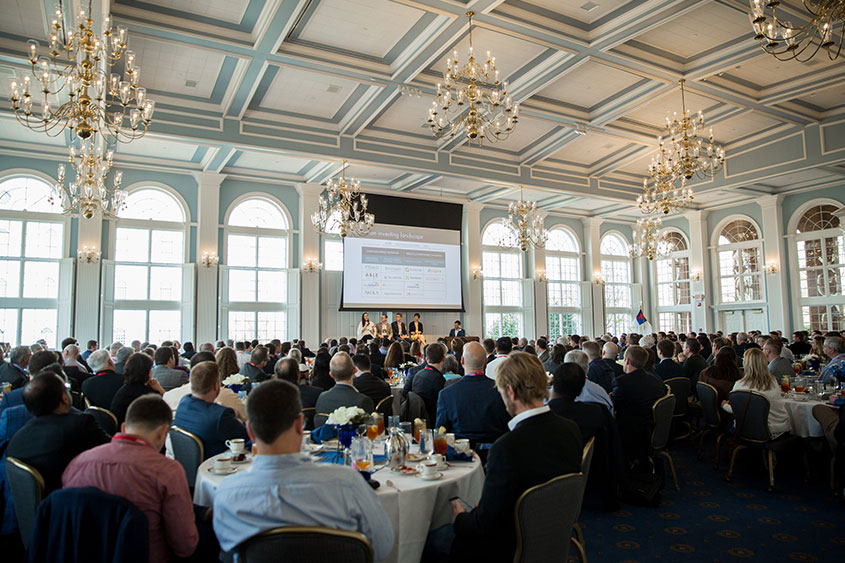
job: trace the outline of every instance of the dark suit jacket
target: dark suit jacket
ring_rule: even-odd
[[[654,370],[657,376],[663,381],[677,377],[689,377],[689,374],[686,368],[682,365],[670,359],[666,359],[658,363]]]
[[[408,392],[413,392],[419,395],[425,403],[427,414],[429,419],[434,420],[437,412],[437,407],[438,395],[445,385],[446,381],[441,372],[432,366],[428,365],[407,378],[402,394],[406,397]]]
[[[602,361],[611,367],[614,372],[614,376],[617,377],[623,374],[624,372],[623,366],[614,360],[605,358],[603,358]]]
[[[491,443],[508,431],[507,424],[511,417],[507,412],[501,397],[493,381],[482,373],[477,375],[467,375],[457,380],[440,391],[437,401],[435,427],[444,426],[448,432],[455,433],[457,439],[468,439],[475,443]]]
[[[129,406],[133,400],[143,395],[154,393],[158,395],[157,391],[146,385],[131,383],[133,384],[125,384],[118,389],[113,398],[109,410],[118,418],[118,429],[121,423],[125,421],[125,417]]]
[[[602,359],[598,358],[590,362],[586,377],[591,381],[601,386],[606,391],[609,393],[613,390],[613,382],[615,378],[615,374],[612,368],[605,362]]]
[[[559,397],[549,401],[548,405],[554,413],[564,418],[571,420],[577,424],[585,443],[592,437],[599,433],[605,423],[605,418],[603,412],[608,410],[596,403],[591,403],[577,402],[567,397]]]
[[[13,390],[24,386],[27,380],[27,376],[21,368],[7,361],[3,361],[0,364],[0,384],[5,383],[11,383]]]
[[[73,391],[81,392],[83,383],[93,375],[83,369],[81,370],[76,366],[71,366],[65,365],[61,367],[67,377]]]
[[[514,430],[505,434],[496,441],[489,452],[482,495],[477,507],[470,512],[458,515],[454,523],[456,538],[452,550],[452,560],[512,563],[515,551],[514,508],[519,496],[526,490],[561,475],[580,472],[583,442],[576,424],[549,411],[523,420]]]
[[[174,417],[173,424],[191,432],[197,435],[203,442],[205,460],[228,450],[224,441],[239,438],[250,441],[244,425],[237,419],[233,409],[214,403],[210,403],[197,398],[192,395],[187,395],[181,399]]]
[[[811,344],[805,341],[797,341],[787,346],[793,353],[796,357],[803,356],[809,354],[811,348]]]
[[[391,395],[391,390],[389,385],[382,379],[369,372],[367,372],[353,378],[353,385],[358,391],[371,399],[374,407],[383,399]],[[386,411],[388,415],[392,415],[392,402],[388,401]]]
[[[93,405],[101,408],[110,409],[114,398],[117,392],[123,385],[123,376],[118,374],[112,370],[107,370],[85,380],[82,385],[82,393],[89,401]]]
[[[16,406],[24,405],[22,396],[23,390],[22,388],[18,388],[3,395],[0,401],[0,413],[9,408]]]
[[[251,382],[261,382],[270,379],[270,375],[269,375],[251,363],[247,361],[241,368],[239,373],[248,377]]]
[[[309,408],[316,407],[316,403],[319,395],[325,390],[319,387],[311,385],[303,385],[299,385],[301,404],[302,408]]]
[[[18,459],[36,468],[44,478],[46,487],[45,495],[54,490],[61,488],[61,477],[64,470],[73,458],[82,452],[110,441],[109,437],[100,427],[94,418],[90,415],[75,410],[65,414],[50,414],[33,418],[28,422],[12,437],[7,448],[7,455]]]
[[[419,322],[412,321],[409,326],[409,331],[413,333],[414,332],[418,332],[423,333],[424,331],[423,327],[423,323]]]
[[[360,407],[368,413],[372,412],[374,407],[372,399],[356,390],[351,384],[341,384],[336,385],[327,391],[323,391],[319,396],[316,403],[316,413],[330,414],[339,407]],[[325,422],[326,416],[315,416],[315,426],[322,426]]]
[[[687,372],[687,376],[691,379],[691,388],[694,394],[695,387],[699,377],[700,372],[708,367],[705,358],[699,354],[696,354],[686,359],[683,366]]]
[[[377,350],[371,353],[370,356],[371,364],[374,365],[383,366],[385,361],[385,355]]]
[[[391,326],[392,334],[393,338],[399,338],[401,334],[408,335],[408,332],[405,323],[399,323],[396,321],[392,321]]]
[[[667,388],[657,376],[652,373],[642,370],[636,370],[616,378],[612,394],[617,424],[626,451],[627,459],[632,460],[641,458],[648,452],[649,444],[649,429],[652,423],[652,407],[655,401],[667,393]]]
[[[462,328],[457,330],[457,332],[453,327],[450,331],[449,336],[452,337],[465,337],[466,335],[465,330]]]

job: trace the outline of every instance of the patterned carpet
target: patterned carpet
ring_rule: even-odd
[[[726,483],[727,463],[725,456],[719,472],[710,467],[714,448],[711,441],[703,461],[697,461],[694,449],[688,441],[670,447],[681,489],[676,492],[668,473],[659,508],[651,508],[625,505],[616,513],[603,513],[592,509],[592,504],[587,498],[580,520],[584,528],[587,555],[590,561],[644,562],[658,560],[677,562],[709,561],[718,562],[746,560],[756,561],[845,562],[845,510],[828,489],[827,462],[823,456],[810,454],[812,475],[808,483],[803,482],[803,465],[800,454],[777,461],[775,475],[775,490],[771,493],[766,491],[767,479],[759,451],[744,451],[740,454],[732,481]]]

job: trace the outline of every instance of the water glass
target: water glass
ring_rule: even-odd
[[[408,444],[410,445],[412,442],[412,422],[400,422],[399,425],[400,431],[404,434]]]
[[[428,455],[434,452],[434,432],[430,430],[421,429],[419,435],[420,453]]]
[[[350,453],[353,467],[362,472],[372,472],[373,468],[373,461],[372,442],[366,437],[354,438],[350,447]]]

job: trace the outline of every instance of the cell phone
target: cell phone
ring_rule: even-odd
[[[450,499],[450,503],[452,502],[456,502],[463,506],[467,512],[471,512],[473,509],[469,504],[459,497],[454,497]]]

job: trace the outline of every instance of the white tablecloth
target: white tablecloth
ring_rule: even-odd
[[[393,551],[384,561],[388,563],[419,563],[428,532],[451,522],[451,508],[449,500],[454,497],[460,497],[473,506],[480,500],[484,479],[484,474],[479,458],[475,455],[473,462],[455,462],[443,472],[444,477],[436,481],[425,481],[413,476],[392,473],[386,468],[374,473],[373,478],[382,483],[376,494],[393,525],[395,537]],[[225,477],[209,473],[214,457],[199,466],[194,494],[194,503],[204,506],[211,506],[218,485]],[[238,472],[249,471],[251,463],[238,466]]]
[[[801,401],[786,397],[785,402],[785,406],[791,422],[793,435],[804,437],[821,437],[825,435],[820,424],[812,415],[812,410],[814,406],[823,403],[819,401],[809,399]]]

